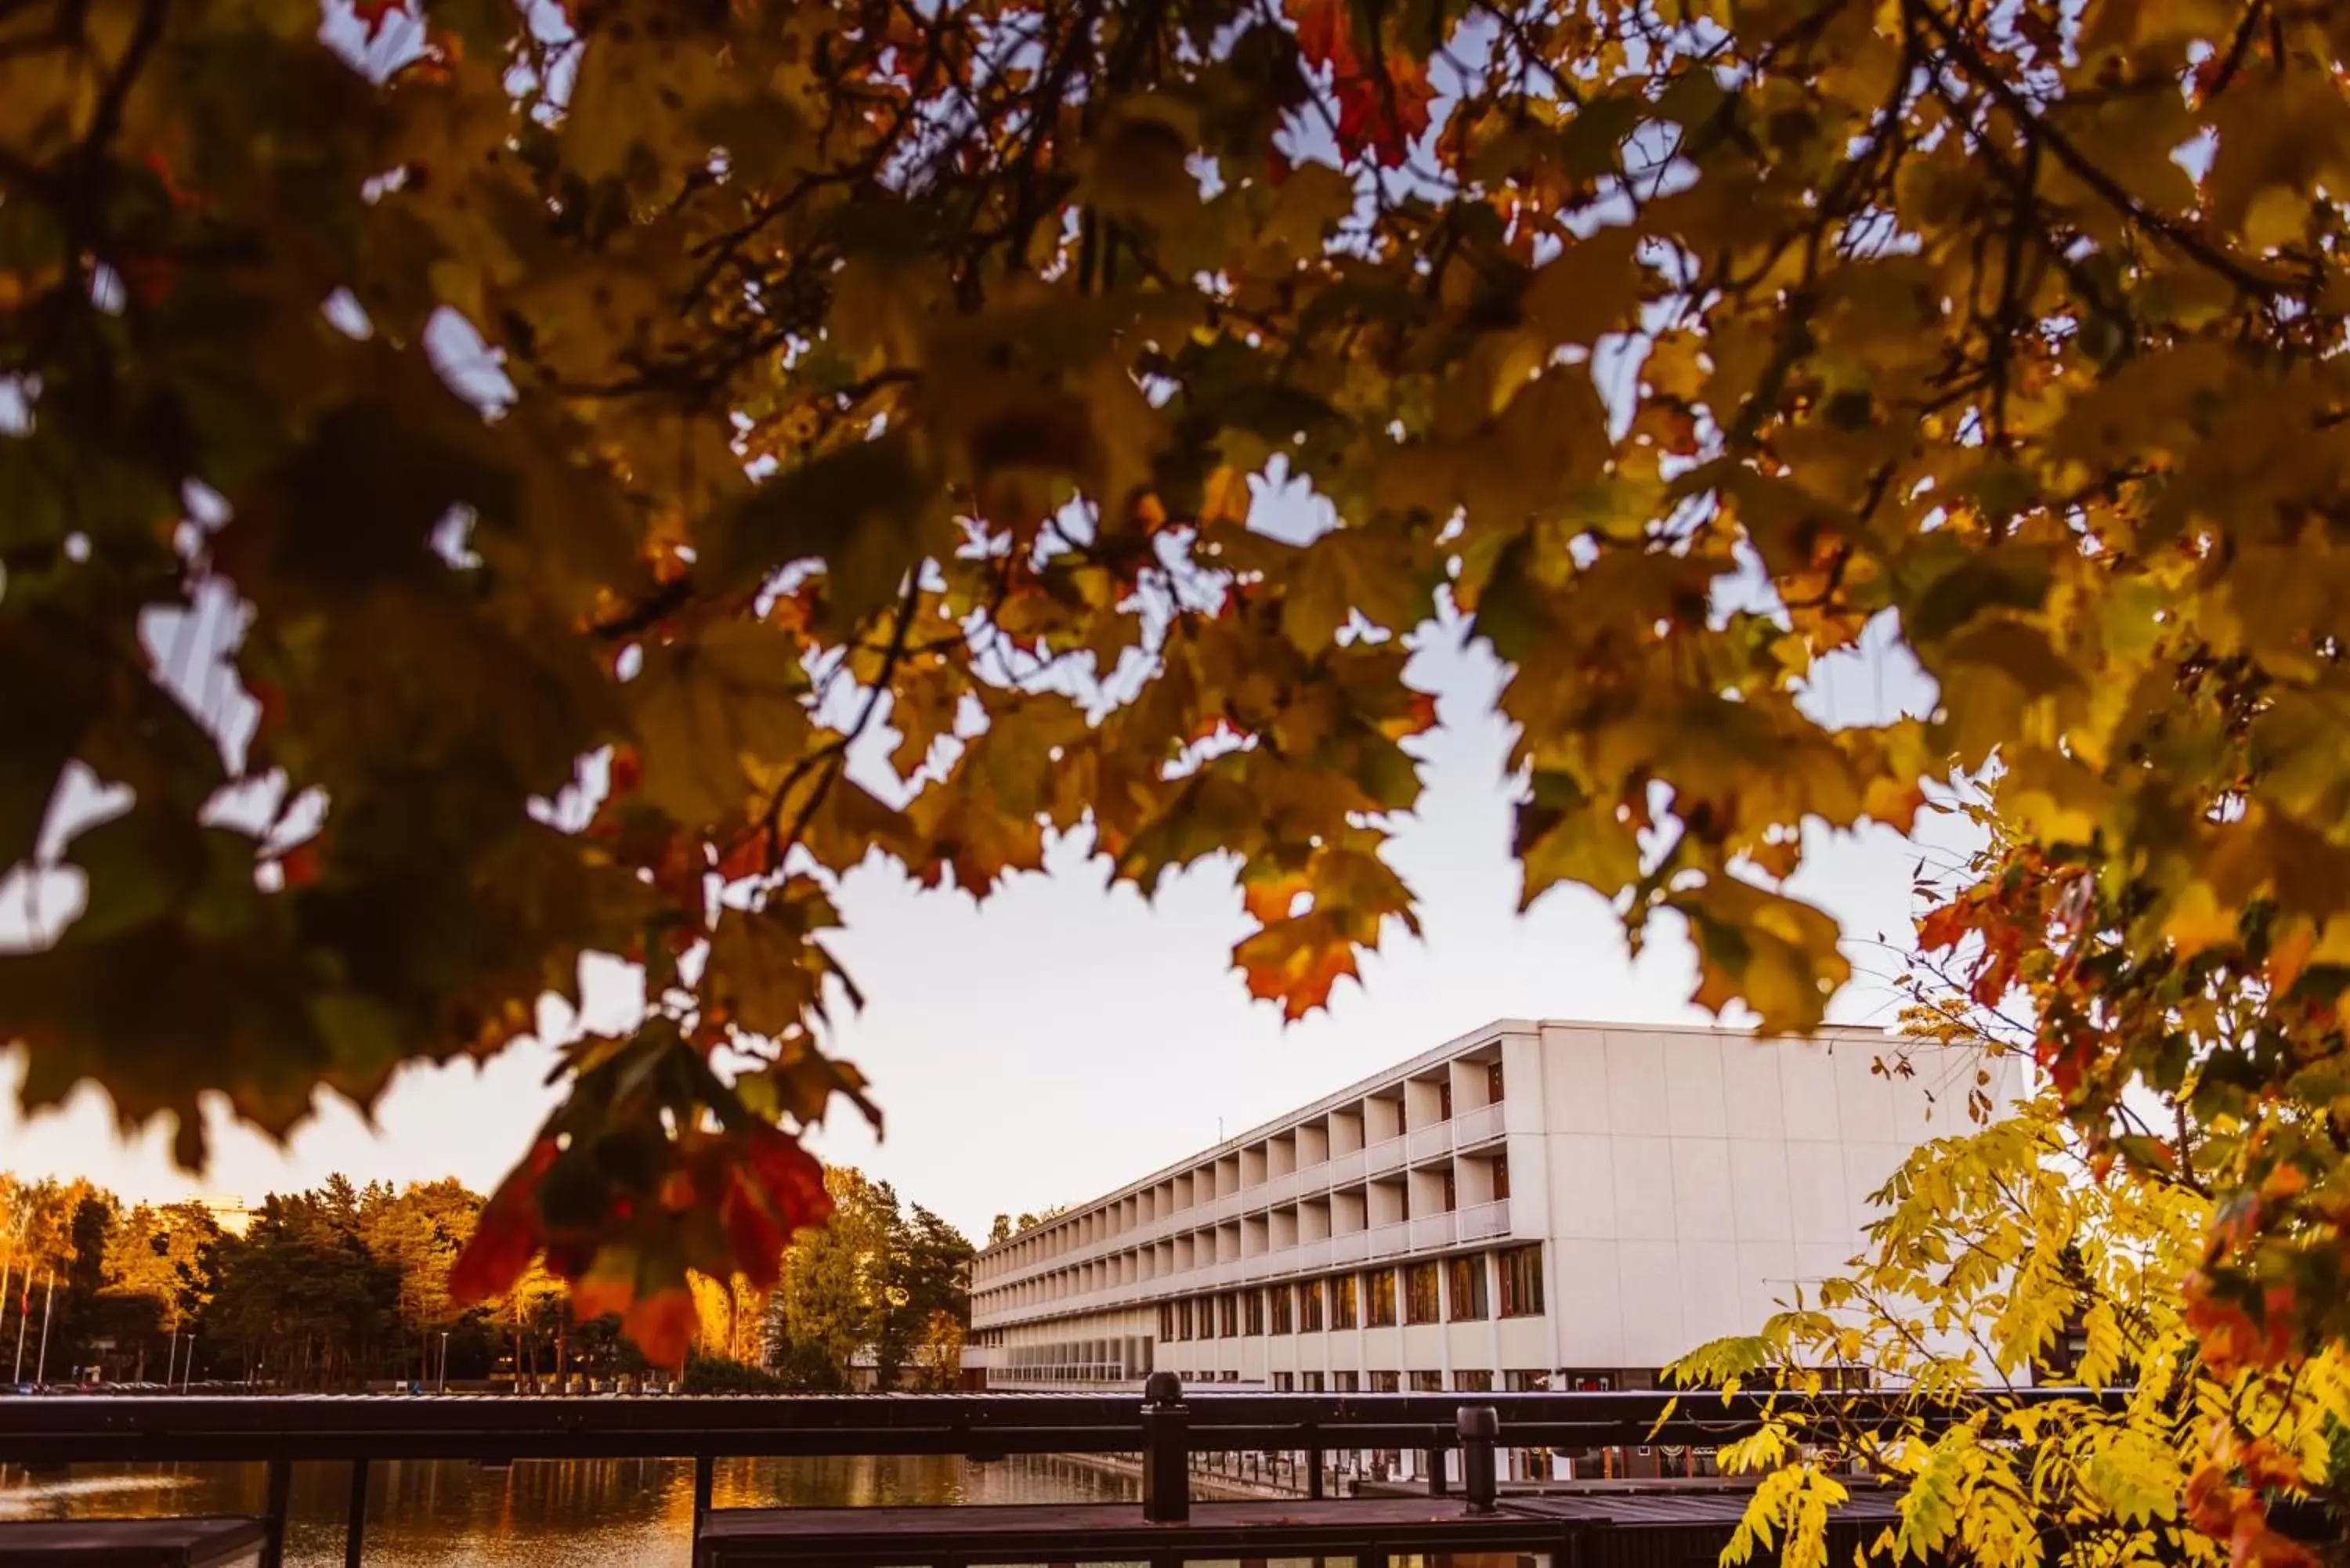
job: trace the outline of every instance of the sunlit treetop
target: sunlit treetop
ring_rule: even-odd
[[[1567,882],[1612,898],[1635,940],[1661,914],[1695,939],[1701,1002],[1808,1026],[1848,973],[1829,918],[1781,889],[1819,827],[1909,822],[1929,785],[1989,769],[1996,812],[2033,846],[2085,846],[2131,878],[2123,946],[2139,959],[2303,931],[2314,1009],[2262,1084],[2338,1059],[2345,824],[2341,209],[2350,162],[2344,15],[2323,5],[1800,0],[1702,5],[1198,2],[384,5],[328,18],[295,0],[57,2],[0,13],[0,864],[60,855],[78,888],[0,968],[0,1020],[26,1046],[32,1102],[95,1078],[130,1122],[173,1111],[194,1158],[203,1091],[280,1130],[325,1086],[369,1102],[402,1062],[496,1051],[597,951],[642,963],[652,1012],[639,1032],[570,1048],[567,1098],[484,1223],[465,1282],[494,1291],[540,1249],[667,1348],[687,1266],[760,1272],[825,1199],[795,1131],[862,1079],[820,1050],[826,1012],[857,998],[825,947],[838,876],[872,857],[981,896],[1074,833],[1131,884],[1224,856],[1254,925],[1233,954],[1251,991],[1298,1016],[1413,909],[1380,848],[1419,788],[1408,742],[1435,713],[1403,680],[1406,633],[1471,637],[1505,662],[1524,899]],[[1878,623],[1931,677],[1929,711],[1831,727],[1807,683]],[[2085,1116],[2167,1046],[2123,1033],[2079,1067]],[[1266,485],[1309,485],[1319,504],[1259,507]]]

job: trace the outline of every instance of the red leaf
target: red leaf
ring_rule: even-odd
[[[1422,62],[1391,55],[1383,57],[1378,69],[1336,74],[1333,79],[1340,110],[1337,136],[1343,151],[1352,159],[1370,148],[1384,166],[1401,165],[1409,156],[1410,143],[1429,129],[1433,92]]]
[[[524,1162],[502,1184],[484,1207],[473,1232],[448,1275],[448,1288],[452,1300],[470,1305],[506,1292],[518,1280],[542,1245],[543,1234],[536,1202],[536,1189],[559,1152],[552,1139],[540,1138]]]
[[[405,15],[409,10],[409,0],[353,0],[353,14],[365,26],[369,42],[374,40],[390,14],[396,12]]]
[[[1411,141],[1429,128],[1433,93],[1423,61],[1389,50],[1376,50],[1367,62],[1356,44],[1349,0],[1294,0],[1291,11],[1301,55],[1312,65],[1329,65],[1339,113],[1337,138],[1343,153],[1349,161],[1373,150],[1382,164],[1392,167],[1406,161]]]

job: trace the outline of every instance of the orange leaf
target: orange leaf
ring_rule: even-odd
[[[622,1312],[622,1330],[649,1361],[658,1366],[674,1366],[682,1362],[698,1325],[698,1317],[690,1288],[681,1283],[633,1300]]]
[[[1234,961],[1243,971],[1253,996],[1283,1002],[1285,1019],[1294,1022],[1326,1003],[1337,979],[1358,976],[1354,945],[1339,934],[1329,915],[1318,911],[1275,921],[1233,948]]]

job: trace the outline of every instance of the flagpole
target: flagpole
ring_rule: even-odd
[[[46,1355],[48,1340],[54,1297],[54,1266],[47,1271],[46,1281],[43,1323],[36,1369],[36,1385],[46,1386]]]
[[[22,1291],[17,1339],[11,1384],[21,1382],[21,1368],[26,1325],[29,1316],[29,1266]]]

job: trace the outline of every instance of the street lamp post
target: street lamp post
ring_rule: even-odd
[[[442,1352],[439,1386],[437,1391],[445,1393],[446,1385],[448,1344],[450,1336],[449,1331],[441,1331],[441,1348]]]

